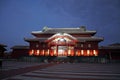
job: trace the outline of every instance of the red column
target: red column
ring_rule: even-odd
[[[56,56],[58,56],[58,44],[56,47]]]

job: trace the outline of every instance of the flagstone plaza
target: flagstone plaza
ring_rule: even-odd
[[[106,64],[94,63],[38,63],[28,62],[8,61],[4,61],[3,64],[2,68],[0,70],[0,79],[5,80],[120,80],[120,63],[110,63]]]

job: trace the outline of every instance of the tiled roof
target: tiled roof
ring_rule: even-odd
[[[100,46],[99,49],[119,49],[120,51],[120,46]]]
[[[90,41],[102,41],[104,39],[100,37],[77,37],[76,39],[81,42]],[[30,41],[36,41],[43,42],[49,38],[25,38],[24,40],[29,42]]]
[[[4,44],[0,44],[0,46],[5,47],[6,47],[8,46]]]
[[[77,38],[80,42],[89,41],[101,41],[105,40],[101,37],[77,37]]]
[[[85,29],[87,28],[82,28],[84,27],[80,28],[82,27],[78,28],[46,28],[41,31],[32,31],[32,34],[41,34],[45,33],[43,34],[48,33],[62,33],[60,32],[67,33],[85,33],[83,34],[88,33],[96,33],[96,31],[90,31]]]
[[[16,45],[11,48],[12,49],[29,49],[29,46],[21,45]]]
[[[24,40],[29,42],[30,41],[36,41],[43,42],[48,39],[46,38],[24,38]]]
[[[120,43],[115,43],[108,45],[109,46],[119,46],[120,48]]]
[[[120,51],[120,43],[115,43],[111,44],[107,46],[100,46],[99,49],[119,49]]]

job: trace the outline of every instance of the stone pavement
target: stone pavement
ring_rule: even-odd
[[[36,65],[40,65],[45,63],[41,63],[29,62],[15,61],[3,61],[2,70],[7,71],[7,70],[16,69],[28,67]]]
[[[33,66],[29,69],[33,69],[28,71],[27,71],[17,75],[13,75],[9,77],[1,79],[4,80],[120,80],[120,64],[117,64],[113,63],[115,64],[108,63],[110,64],[105,64],[89,63],[69,63],[53,64],[43,63],[39,65],[40,66],[36,65]],[[43,66],[42,68],[40,67]]]
[[[0,66],[0,80],[6,78],[21,74],[25,73],[39,69],[46,68],[46,67],[54,65],[55,64],[44,63],[40,63],[26,62],[12,61],[4,61],[3,64],[2,69]]]

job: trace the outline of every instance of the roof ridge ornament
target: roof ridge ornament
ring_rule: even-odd
[[[44,32],[48,30],[48,26],[44,26],[42,31]]]
[[[86,31],[86,26],[80,26],[80,28],[82,31]]]

